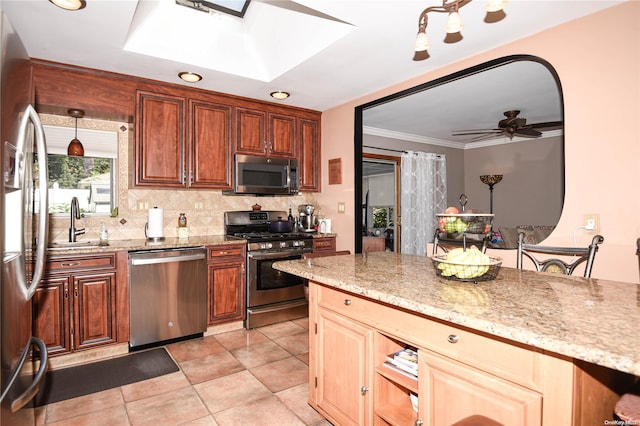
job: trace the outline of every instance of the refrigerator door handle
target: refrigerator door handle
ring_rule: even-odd
[[[27,300],[30,300],[38,286],[43,274],[46,257],[46,250],[48,239],[48,163],[44,130],[38,115],[32,105],[28,105],[25,110],[20,124],[18,145],[22,152],[26,144],[27,130],[29,120],[34,124],[36,148],[38,164],[39,198],[38,231],[36,253],[33,275],[31,283],[21,282]]]
[[[19,410],[32,400],[38,392],[42,381],[48,368],[48,353],[45,343],[39,338],[32,336],[24,350],[13,371],[11,376],[8,381],[4,391],[0,397],[0,401],[3,401],[17,378],[29,354],[32,344],[37,346],[41,357],[39,369],[30,385],[21,395],[10,401],[8,405],[13,413]]]
[[[36,395],[40,389],[40,385],[45,376],[47,369],[48,359],[48,355],[46,346],[42,340],[34,336],[31,337],[29,348],[32,344],[37,346],[40,354],[40,365],[38,371],[29,387],[20,395],[10,402],[10,407],[12,412],[15,413],[31,401]]]

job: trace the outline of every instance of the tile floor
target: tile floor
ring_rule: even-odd
[[[249,330],[242,329],[172,344],[165,346],[180,368],[179,372],[97,393],[51,404],[38,409],[37,416],[39,425],[152,425],[157,426],[180,425],[243,425],[279,426],[300,425],[327,426],[331,425],[307,404],[308,394],[308,319],[304,318]]]

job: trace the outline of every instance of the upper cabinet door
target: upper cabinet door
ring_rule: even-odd
[[[320,143],[320,131],[319,120],[305,119],[299,119],[299,133],[298,140],[300,145],[299,150],[299,189],[305,191],[320,191],[321,186],[320,179],[321,156]]]
[[[236,107],[236,132],[237,138],[236,152],[241,154],[254,155],[258,155],[266,153],[266,112],[242,107]]]
[[[267,155],[277,157],[296,158],[296,145],[295,141],[296,133],[296,117],[279,114],[272,114],[270,113],[268,117],[269,121],[269,130],[267,142]]]
[[[148,92],[138,91],[137,96],[137,112],[135,121],[136,129],[135,152],[135,185],[143,186],[184,187],[186,183],[185,174],[185,98]]]
[[[296,158],[296,117],[292,115],[279,114],[263,110],[259,110],[242,107],[236,107],[236,128],[237,134],[236,153],[250,155],[261,155],[285,158]]]
[[[222,105],[189,100],[190,122],[190,142],[191,146],[189,187],[198,188],[231,189],[231,171],[232,123],[233,107],[228,105]]]

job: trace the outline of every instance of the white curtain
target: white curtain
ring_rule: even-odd
[[[426,255],[427,249],[427,242],[432,242],[437,225],[436,213],[442,213],[447,206],[446,181],[446,160],[444,155],[410,151],[402,154],[401,169],[401,253],[408,254]]]

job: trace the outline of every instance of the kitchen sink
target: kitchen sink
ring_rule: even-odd
[[[47,250],[65,250],[74,249],[95,248],[99,247],[99,241],[93,240],[88,240],[84,241],[68,242],[63,241],[55,242],[50,242]]]

